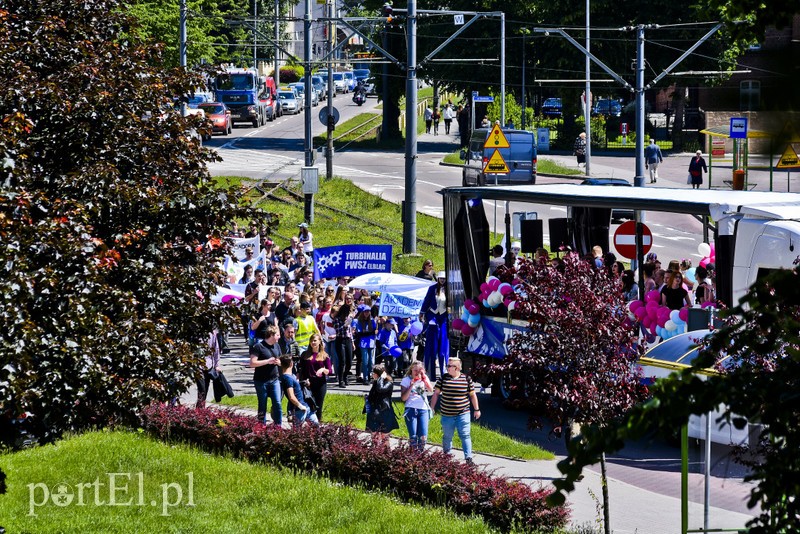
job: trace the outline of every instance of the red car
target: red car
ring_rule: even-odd
[[[231,112],[224,103],[214,102],[199,104],[198,108],[204,111],[206,117],[212,124],[212,133],[220,132],[224,135],[230,134],[232,130]]]

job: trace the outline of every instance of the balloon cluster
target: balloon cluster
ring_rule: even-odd
[[[423,325],[421,321],[416,320],[410,324],[409,333],[414,336],[419,335],[423,329]],[[396,345],[392,345],[387,348],[388,352],[391,356],[396,358],[401,356],[403,349]]]
[[[644,301],[633,301],[629,303],[629,311],[651,334],[658,335],[664,340],[687,331],[688,307],[677,310],[672,310],[666,306],[659,304],[661,296],[658,290],[652,290],[646,294]]]
[[[453,320],[452,325],[453,328],[461,331],[463,335],[470,336],[473,334],[480,323],[481,318],[480,311],[482,305],[487,308],[494,309],[503,304],[510,312],[515,308],[514,291],[512,284],[502,282],[497,277],[491,276],[480,286],[481,292],[477,301],[471,299],[465,300],[464,309],[461,317]],[[514,283],[520,283],[516,279]]]
[[[698,253],[704,258],[699,262],[699,266],[706,267],[708,263],[716,263],[715,254],[715,244],[713,243],[710,244],[706,243],[700,243],[698,246]]]

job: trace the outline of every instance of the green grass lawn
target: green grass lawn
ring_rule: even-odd
[[[532,444],[521,442],[499,432],[482,427],[478,422],[473,422],[471,432],[474,451],[527,460],[550,460],[554,458],[553,454]],[[362,412],[364,402],[362,396],[329,393],[325,399],[323,417],[326,422],[348,424],[360,429],[365,428],[366,416]],[[258,400],[255,395],[240,395],[231,399],[226,397],[221,404],[256,409]],[[442,433],[439,413],[431,423],[429,430],[429,442],[441,445]],[[392,433],[396,437],[407,438],[408,434],[402,418],[403,403],[395,400],[395,411],[399,416],[400,428]],[[456,435],[453,446],[461,448],[460,441]],[[286,414],[286,400],[284,399],[283,409]]]
[[[491,532],[480,519],[458,517],[442,509],[405,504],[389,496],[340,485],[324,479],[207,454],[185,445],[166,445],[138,432],[90,432],[55,444],[0,456],[0,465],[7,474],[8,493],[0,496],[0,523],[10,532],[138,533],[199,532],[230,533],[285,531],[324,533],[381,533],[411,531],[425,531],[441,533]],[[66,506],[57,506],[51,496],[62,483],[73,498]],[[115,476],[115,506],[110,505],[109,473],[122,473]],[[100,483],[84,487],[82,505],[78,501],[80,484]],[[165,501],[176,506],[164,506]]]

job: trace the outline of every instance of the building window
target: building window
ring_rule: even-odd
[[[761,90],[759,81],[748,80],[740,82],[740,111],[757,111],[760,107],[760,96]]]

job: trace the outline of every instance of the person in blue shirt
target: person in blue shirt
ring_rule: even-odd
[[[411,361],[414,344],[414,337],[411,333],[411,326],[412,322],[411,317],[404,317],[398,326],[397,344],[402,351],[402,356],[396,360],[395,375],[398,377],[402,377]]]
[[[287,411],[290,415],[293,415],[293,426],[298,427],[307,421],[316,426],[319,426],[319,421],[315,412],[310,407],[304,396],[302,386],[293,373],[293,367],[294,363],[292,357],[288,355],[284,355],[280,357],[280,363],[282,371],[280,378],[280,384],[288,400]]]
[[[397,346],[397,331],[396,333],[397,321],[393,318],[386,318],[381,329],[378,333],[378,339],[381,344],[381,353],[386,372],[391,376],[395,368],[394,356],[390,352],[391,348]]]
[[[646,169],[649,169],[650,183],[657,183],[658,174],[657,170],[659,165],[663,160],[662,152],[653,139],[650,139],[650,144],[644,149],[645,163]]]
[[[358,314],[355,323],[355,332],[356,344],[359,350],[361,357],[361,370],[360,382],[365,384],[369,383],[371,370],[374,366],[375,352],[375,345],[377,330],[377,323],[371,316],[370,306],[362,304],[357,307]]]

